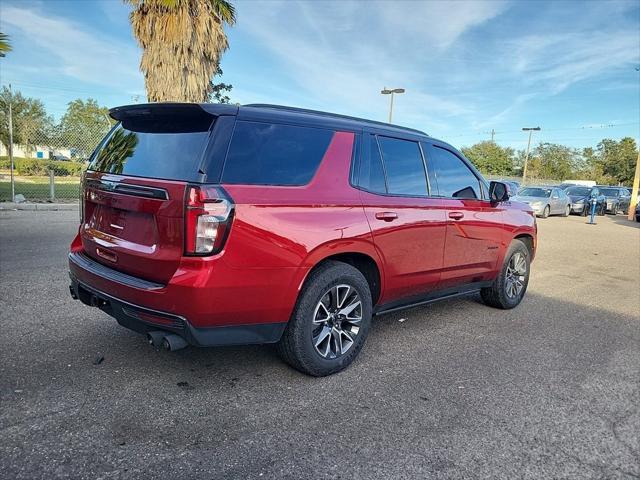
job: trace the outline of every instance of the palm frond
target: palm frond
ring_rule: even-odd
[[[9,44],[9,39],[8,35],[1,32],[0,33],[0,56],[4,57],[6,53],[12,51],[12,47],[10,43]]]

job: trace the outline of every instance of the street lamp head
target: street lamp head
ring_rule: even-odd
[[[388,94],[397,93],[397,94],[401,93],[405,93],[405,89],[404,88],[388,89],[386,88],[381,91],[381,94]]]
[[[526,127],[521,129],[524,131],[539,131],[542,129],[539,127],[532,127],[526,128]]]

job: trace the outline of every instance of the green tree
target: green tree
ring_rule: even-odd
[[[552,143],[540,143],[531,153],[528,165],[528,175],[534,178],[563,180],[572,177],[574,173],[579,167],[581,160],[577,150],[566,146]]]
[[[134,35],[143,51],[140,67],[145,79],[145,85],[148,99],[153,102],[168,101],[202,102],[208,99],[212,89],[211,81],[219,66],[221,56],[228,48],[228,40],[224,30],[225,24],[232,26],[235,22],[235,10],[232,4],[225,0],[124,0],[133,6],[130,19]]]
[[[635,140],[629,137],[625,137],[618,141],[610,139],[604,139],[598,144],[597,148],[599,160],[598,162],[601,168],[603,175],[609,178],[614,183],[632,184],[633,180],[635,165],[638,153],[638,149]]]
[[[11,104],[12,110],[13,138],[14,144],[33,145],[40,138],[43,131],[51,127],[53,123],[52,119],[47,116],[43,103],[40,100],[23,96],[20,92],[11,92],[8,87],[3,87],[0,93],[0,140],[4,146],[8,149],[9,145],[9,104]]]
[[[229,104],[231,99],[230,99],[229,95],[233,87],[231,84],[222,83],[215,83],[211,79],[210,83],[208,100],[209,102]],[[223,71],[219,66],[214,76],[223,76]]]
[[[75,156],[80,159],[86,159],[108,131],[112,124],[108,114],[108,108],[99,106],[96,100],[90,98],[86,100],[77,99],[69,103],[66,112],[63,116],[60,123],[60,139],[57,146],[70,148]]]
[[[509,175],[514,173],[514,151],[512,148],[502,147],[491,141],[484,141],[469,147],[462,147],[463,154],[484,174],[503,175]]]

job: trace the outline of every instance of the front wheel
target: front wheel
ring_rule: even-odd
[[[583,209],[582,212],[582,216],[585,217],[589,215],[590,213],[591,206],[589,204],[585,204]]]
[[[568,217],[570,214],[571,210],[571,206],[569,205],[567,205],[564,212],[563,212],[562,216],[564,217]]]
[[[605,216],[606,214],[606,204],[603,204],[600,209],[598,213],[599,216]]]
[[[528,285],[530,269],[530,254],[525,244],[519,240],[513,240],[508,250],[501,270],[499,275],[491,286],[481,290],[481,296],[485,304],[496,308],[509,309],[516,307],[521,301],[526,291]]]
[[[550,214],[550,208],[548,204],[544,209],[541,215],[542,218],[548,218]]]
[[[280,357],[297,370],[313,376],[325,376],[341,371],[350,365],[358,355],[363,346],[369,330],[372,316],[372,299],[369,285],[360,271],[349,264],[333,261],[327,261],[311,273],[301,292],[292,316],[277,347]]]

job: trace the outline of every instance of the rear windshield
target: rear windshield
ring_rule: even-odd
[[[141,116],[123,119],[96,153],[89,166],[90,170],[108,173],[174,180],[197,180],[198,168],[207,142],[208,132],[213,120],[212,116],[205,114],[201,115],[165,115]]]
[[[600,193],[606,196],[611,197],[618,197],[620,193],[618,189],[612,188],[600,188]]]
[[[222,183],[264,185],[305,185],[311,180],[324,156],[334,133],[332,130],[297,126],[244,121],[237,121],[225,163],[222,178]]]
[[[591,188],[587,187],[571,187],[566,191],[568,195],[579,196],[586,196],[591,194]]]

